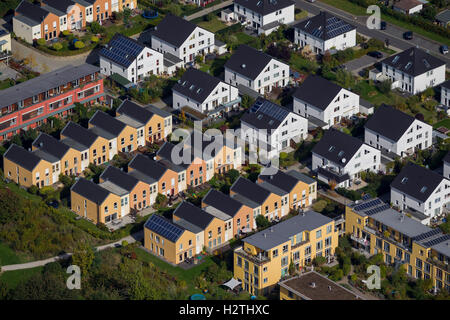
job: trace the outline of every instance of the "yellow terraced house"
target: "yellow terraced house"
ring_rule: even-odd
[[[20,185],[28,188],[33,185],[40,187],[52,185],[50,175],[52,168],[51,163],[40,157],[34,152],[28,151],[21,147],[14,144],[11,145],[5,153],[3,157],[3,167],[5,178],[14,182]]]
[[[298,269],[312,262],[314,258],[320,256],[329,257],[333,255],[338,244],[338,234],[335,228],[334,220],[313,211],[308,211],[270,227],[262,231],[243,239],[243,246],[236,248],[234,252],[234,277],[240,281],[244,290],[254,295],[266,295],[276,286],[278,282],[289,275],[289,267],[291,263]]]
[[[258,183],[264,185],[270,185],[285,191],[289,194],[289,209],[297,209],[306,207],[311,205],[313,201],[315,201],[317,197],[317,181],[310,177],[295,170],[291,170],[287,172],[284,172],[275,168],[270,168],[277,171],[275,174],[264,174],[264,170],[258,177]]]
[[[450,235],[444,234],[438,229],[432,229],[409,217],[395,210],[377,198],[360,201],[351,204],[346,207],[345,217],[346,223],[346,233],[352,240],[353,245],[369,255],[382,253],[385,263],[404,267],[408,275],[417,279],[431,279],[436,290],[446,289],[450,291]]]
[[[99,223],[107,223],[121,217],[121,197],[118,195],[98,185],[93,182],[83,178],[81,178],[71,187],[71,210],[77,214],[91,221],[96,224]]]
[[[161,216],[154,214],[147,221],[144,226],[144,247],[153,254],[160,257],[173,264],[178,264],[195,255],[195,249],[196,245],[195,240],[195,234],[182,226]]]

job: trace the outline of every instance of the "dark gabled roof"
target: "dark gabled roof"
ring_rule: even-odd
[[[448,163],[450,163],[450,150],[446,155],[443,160],[443,162]]]
[[[128,191],[130,193],[139,182],[139,180],[135,177],[130,175],[123,171],[118,168],[109,165],[101,175],[100,178],[105,181],[110,181],[123,189]]]
[[[173,86],[172,90],[177,92],[199,103],[203,103],[218,85],[221,81],[217,78],[205,72],[198,70],[194,68],[188,68],[180,80]]]
[[[185,232],[185,228],[167,219],[162,216],[156,214],[152,214],[145,224],[144,227],[150,230],[172,242],[176,242],[181,236]]]
[[[175,210],[173,213],[173,215],[182,219],[202,229],[202,230],[206,229],[211,222],[215,217],[198,207],[188,202],[183,201]]]
[[[392,67],[414,77],[420,75],[438,67],[445,65],[445,62],[428,53],[423,50],[416,47],[412,47],[397,54],[390,56],[382,61],[382,63]]]
[[[138,57],[145,48],[145,45],[133,39],[118,33],[116,33],[106,46],[100,50],[99,55],[118,64],[123,67],[128,68]]]
[[[324,40],[328,40],[336,37],[340,35],[356,29],[356,26],[350,24],[325,11],[321,11],[318,15],[302,21],[295,26],[295,28],[299,29],[317,38]]]
[[[116,137],[123,131],[126,126],[126,124],[118,120],[102,111],[98,110],[94,115],[89,121],[89,123],[111,134]]]
[[[449,80],[445,81],[445,82],[441,84],[441,86],[446,88],[449,89],[450,89],[450,80]]]
[[[356,138],[337,130],[333,129],[328,129],[324,134],[322,138],[313,148],[312,152],[317,154],[331,161],[344,167],[353,157],[363,144],[363,143],[360,139]]]
[[[450,10],[448,9],[446,9],[437,14],[435,18],[438,21],[445,23],[449,23],[450,21]]]
[[[444,178],[439,174],[433,171],[412,163],[408,163],[401,171],[393,181],[390,186],[420,201],[425,202],[435,190]]]
[[[163,118],[166,118],[171,116],[172,114],[169,112],[152,105],[148,105],[144,107],[144,108],[151,112],[160,116]]]
[[[155,29],[152,33],[152,37],[156,37],[164,41],[177,47],[181,46],[187,39],[196,28],[196,25],[180,17],[169,14],[155,27]]]
[[[423,3],[417,0],[400,0],[398,1],[393,3],[393,7],[396,8],[398,8],[407,11],[416,7],[420,5],[423,5]]]
[[[161,180],[160,179],[167,170],[167,168],[158,162],[151,159],[143,155],[139,154],[133,158],[129,164],[129,167],[142,173],[158,181]]]
[[[117,113],[125,115],[143,124],[147,124],[149,120],[150,121],[154,114],[154,112],[152,112],[148,109],[141,106],[129,100],[124,100],[117,110]]]
[[[289,116],[290,112],[288,109],[263,98],[259,97],[255,102],[251,108],[241,117],[241,121],[245,122],[249,124],[258,129],[274,129],[278,128],[285,119]]]
[[[295,177],[280,170],[278,170],[276,174],[270,175],[260,174],[258,178],[264,181],[269,184],[273,185],[287,192],[291,192],[293,188],[297,185],[300,180]]]
[[[3,156],[3,157],[24,168],[31,171],[37,166],[42,159],[34,153],[27,150],[15,144],[11,144]]]
[[[110,193],[109,191],[105,189],[91,181],[81,177],[72,187],[71,190],[84,197],[94,202],[99,205],[103,203]]]
[[[30,19],[35,22],[41,23],[50,12],[47,10],[39,6],[40,5],[33,4],[25,0],[24,0],[16,7],[15,12],[20,14]]]
[[[51,88],[55,88],[86,76],[100,71],[99,67],[88,64],[81,64],[83,65],[73,66],[69,65],[39,76],[1,91],[0,107],[5,107],[36,95],[47,91]]]
[[[234,2],[254,12],[261,14],[263,16],[285,8],[286,8],[295,4],[295,2],[291,0],[235,0]]]
[[[203,204],[213,207],[227,214],[233,218],[242,207],[242,203],[236,200],[225,194],[214,189],[210,189],[210,191],[206,194],[202,200]]]
[[[255,183],[249,180],[242,177],[239,177],[230,188],[231,191],[247,198],[260,205],[262,205],[266,199],[270,196],[271,192]]]
[[[32,145],[37,148],[41,151],[47,153],[52,156],[59,160],[63,158],[63,156],[69,151],[70,147],[57,139],[45,133],[40,133],[40,135],[33,141]]]
[[[303,101],[314,107],[324,110],[331,104],[337,95],[338,95],[342,88],[338,85],[319,76],[313,75],[309,75],[305,80],[296,90],[293,95],[294,97]]]
[[[266,67],[273,58],[269,55],[265,53],[254,48],[250,47],[246,45],[240,45],[230,58],[227,61],[224,66],[229,69],[250,79],[254,80]]]
[[[412,124],[414,122],[415,118],[405,113],[390,106],[384,104],[378,107],[374,113],[369,119],[364,127],[379,134],[393,141],[398,141]]]
[[[180,158],[181,164],[173,160],[172,155],[173,150],[176,145],[166,141],[157,152],[156,155],[162,158],[159,162],[163,163],[167,167],[171,168],[175,171],[179,172],[185,170],[193,163],[195,155],[192,148],[187,145],[184,146],[182,150],[180,149],[176,153]],[[199,154],[200,158],[203,155]]]
[[[69,121],[66,126],[65,126],[61,132],[61,136],[64,136],[71,139],[88,148],[97,140],[98,136],[94,133],[86,128],[83,127],[78,124],[71,121]]]
[[[287,174],[292,176],[300,181],[301,181],[307,184],[312,184],[316,182],[316,180],[307,175],[295,170],[290,170],[286,172]]]
[[[67,14],[67,9],[71,6],[75,4],[75,2],[71,0],[42,0],[42,1],[45,5],[55,9],[59,11],[64,14]]]

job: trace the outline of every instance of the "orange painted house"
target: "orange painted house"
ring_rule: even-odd
[[[148,177],[152,179],[158,183],[158,193],[168,196],[174,195],[178,193],[178,173],[168,168],[159,162],[155,161],[144,155],[138,154],[133,158],[129,164],[128,168],[128,172],[137,171]]]

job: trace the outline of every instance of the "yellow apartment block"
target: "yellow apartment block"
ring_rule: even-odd
[[[320,256],[329,257],[334,255],[338,242],[338,234],[335,228],[335,221],[314,211],[307,211],[275,225],[244,239],[243,245],[234,250],[234,277],[240,281],[244,290],[254,295],[266,295],[276,286],[278,282],[289,275],[289,267],[291,262],[295,268],[299,269],[312,262],[314,258]]]
[[[350,237],[354,246],[361,249],[368,254],[372,255],[382,253],[385,263],[404,267],[408,275],[417,279],[431,279],[437,290],[445,289],[450,291],[450,270],[449,266],[450,256],[450,235],[443,234],[439,229],[432,229],[411,218],[391,208],[378,199],[369,199],[348,205],[345,212],[346,232]]]

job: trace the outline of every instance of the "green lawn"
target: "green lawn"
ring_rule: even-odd
[[[383,103],[390,105],[392,105],[393,99],[392,97],[381,93],[372,85],[372,87],[367,80],[364,80],[359,82],[356,86],[358,92],[361,97],[362,98],[370,102],[375,105],[380,105]],[[399,97],[397,98],[401,99],[403,98]],[[393,92],[392,95],[394,94]]]
[[[28,280],[33,275],[42,271],[43,267],[39,267],[28,269],[12,271],[8,271],[1,274],[0,275],[0,281],[6,283],[9,289],[14,289],[20,282]]]
[[[434,124],[433,127],[434,128],[436,129],[443,126],[443,127],[447,127],[445,128],[450,129],[450,119],[447,118],[447,119],[442,120]]]
[[[0,242],[0,266],[5,265],[18,264],[23,262],[23,259],[16,255],[16,253],[10,248],[4,244]]]
[[[388,15],[382,14],[382,20],[396,25],[403,28],[413,31],[415,33],[420,34],[428,38],[444,44],[450,45],[450,39],[436,34],[420,27],[406,22],[400,21]],[[366,9],[356,4],[350,2],[346,0],[320,0],[320,1],[329,5],[345,11],[358,16],[363,16],[368,15]]]
[[[227,27],[227,25],[223,22],[216,16],[215,16],[209,21],[201,21],[198,23],[197,24],[201,27],[212,32],[216,32],[223,29]]]
[[[207,257],[205,262],[188,270],[185,270],[179,267],[172,266],[172,265],[160,259],[140,248],[135,251],[140,261],[150,262],[152,263],[161,270],[166,272],[172,276],[176,277],[179,280],[184,280],[187,284],[189,296],[195,293],[199,293],[199,289],[195,289],[194,279],[207,269],[210,265],[214,264],[214,263],[211,257]]]

